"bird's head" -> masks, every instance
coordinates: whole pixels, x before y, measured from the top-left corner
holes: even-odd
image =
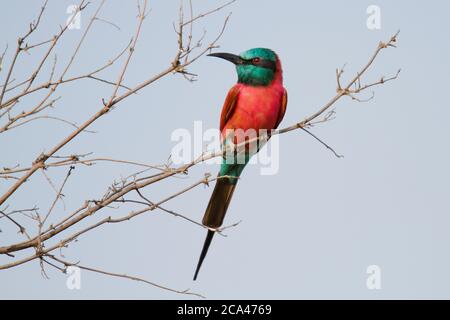
[[[277,75],[281,75],[281,66],[278,60],[278,58],[275,52],[269,49],[263,48],[254,48],[241,53],[240,55],[236,55],[228,53],[214,53],[207,55],[209,56],[218,57],[229,61],[235,64],[238,77],[238,82],[254,86],[267,86],[275,79]]]

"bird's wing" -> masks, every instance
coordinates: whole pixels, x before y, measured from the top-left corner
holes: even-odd
[[[285,114],[287,105],[288,98],[287,91],[288,90],[284,89],[284,93],[282,97],[281,105],[278,116],[275,128],[277,128],[280,123],[282,120]]]
[[[227,122],[230,118],[234,111],[235,107],[238,97],[240,89],[240,86],[236,85],[229,90],[229,91],[226,98],[221,112],[220,123],[220,131],[222,131],[225,126]]]

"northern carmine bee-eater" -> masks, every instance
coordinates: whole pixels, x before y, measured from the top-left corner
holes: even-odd
[[[223,150],[230,143],[246,145],[245,137],[229,133],[238,130],[244,132],[250,129],[255,132],[268,131],[277,128],[285,114],[287,102],[287,91],[283,86],[281,62],[274,51],[264,48],[254,48],[237,55],[226,53],[213,53],[208,55],[228,60],[236,66],[238,82],[229,90],[222,109],[220,120],[221,142]],[[195,281],[215,232],[222,224],[239,177],[250,158],[259,148],[253,151],[247,147],[244,161],[228,161],[223,160],[214,189],[203,218],[202,223],[209,228],[194,276]]]

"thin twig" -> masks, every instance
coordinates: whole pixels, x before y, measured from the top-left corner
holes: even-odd
[[[331,147],[329,145],[319,138],[314,134],[308,130],[303,127],[301,127],[301,129],[310,135],[314,138],[324,146],[328,149],[338,158],[343,158],[344,156],[339,154]]]
[[[61,271],[66,272],[67,267],[72,266],[79,267],[77,268],[95,273],[116,277],[123,278],[135,281],[142,282],[161,289],[180,294],[191,295],[196,296],[201,298],[205,298],[203,295],[196,293],[190,291],[190,289],[182,290],[176,290],[141,278],[134,276],[123,274],[115,273],[94,268],[81,265],[80,263],[73,263],[60,259],[53,255],[48,255],[47,253],[46,257],[47,256],[56,261],[64,265],[66,268],[57,268]]]

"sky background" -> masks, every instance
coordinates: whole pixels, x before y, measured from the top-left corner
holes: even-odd
[[[282,127],[292,124],[315,112],[336,93],[335,69],[347,63],[343,79],[349,79],[369,58],[380,40],[386,40],[400,28],[398,48],[384,51],[364,78],[368,83],[403,69],[397,80],[375,88],[375,98],[366,104],[344,98],[335,105],[337,119],[315,127],[312,131],[345,156],[340,160],[304,132],[294,131],[280,137],[280,169],[276,175],[261,175],[258,166],[247,167],[237,188],[224,224],[242,221],[237,227],[227,230],[228,237],[216,236],[196,282],[192,278],[205,235],[204,229],[159,211],[152,211],[126,223],[105,226],[82,236],[62,252],[66,259],[104,270],[138,276],[180,290],[188,288],[212,299],[251,298],[281,299],[346,298],[371,299],[450,298],[450,202],[449,92],[450,66],[448,1],[314,1],[241,1],[196,23],[193,34],[197,38],[207,29],[205,45],[220,31],[225,15],[233,12],[220,43],[220,51],[239,53],[252,47],[268,47],[276,51],[283,62],[285,86],[289,93],[289,103]],[[227,91],[237,80],[232,64],[203,56],[187,70],[198,75],[198,81],[191,83],[179,75],[169,75],[126,100],[91,127],[97,134],[82,134],[59,153],[66,154],[94,152],[94,156],[124,159],[156,164],[165,163],[175,143],[169,137],[178,127],[193,130],[194,121],[202,121],[204,129],[217,127],[222,104]],[[46,268],[50,279],[42,278],[37,260],[12,269],[0,271],[0,299],[23,298],[89,299],[93,298],[160,299],[192,298],[132,281],[82,271],[80,291],[66,288],[67,276],[54,269]],[[176,52],[177,40],[172,24],[178,17],[178,1],[160,1],[149,2],[151,11],[145,23],[124,83],[132,86],[167,68]],[[130,40],[136,25],[136,1],[109,0],[99,16],[116,24],[120,30],[107,23],[96,21],[68,75],[73,76],[95,69],[117,54]],[[0,135],[0,166],[29,165],[38,154],[54,145],[73,130],[63,123],[41,120]],[[60,202],[51,217],[54,223],[81,205],[85,199],[100,198],[112,181],[133,172],[136,168],[115,164],[98,164],[92,167],[76,167],[65,189],[65,209]],[[62,96],[50,114],[82,123],[101,107],[101,99],[109,97],[112,87],[87,79],[73,85],[61,86],[55,96]],[[11,59],[17,37],[37,15],[42,1],[5,1],[0,12],[1,50],[9,43],[5,64]],[[45,213],[54,198],[54,193],[41,173],[37,172],[8,202],[9,210],[37,206]],[[144,189],[145,196],[157,201],[199,180],[205,172],[217,173],[218,165],[200,165],[191,170],[188,177],[168,180]],[[212,190],[202,186],[167,203],[166,207],[200,222]],[[40,29],[29,39],[30,43],[40,42],[55,34],[68,17],[66,9],[73,1],[50,1]],[[58,57],[57,71],[61,71],[99,2],[94,0],[81,15],[82,29],[68,31],[55,51]],[[44,51],[40,49],[21,56],[13,76],[19,80],[28,75]],[[5,219],[0,219],[0,246],[23,240],[15,227]],[[381,30],[368,30],[366,8],[373,3],[381,8]],[[381,290],[370,290],[366,287],[367,269],[372,264],[381,268]],[[90,224],[108,215],[119,216],[131,211],[125,207],[119,210],[103,210],[82,225]],[[194,13],[205,12],[224,2],[194,0]],[[114,82],[122,66],[118,63],[101,75]],[[57,169],[47,172],[59,186],[67,169]],[[5,191],[11,182],[1,180],[0,191]],[[34,99],[23,99],[21,107],[26,108]],[[11,262],[11,258],[1,256],[0,264]],[[18,258],[31,254],[32,250],[17,254]],[[46,65],[44,74],[48,76],[51,64]],[[5,73],[2,69],[0,81],[4,81]]]

